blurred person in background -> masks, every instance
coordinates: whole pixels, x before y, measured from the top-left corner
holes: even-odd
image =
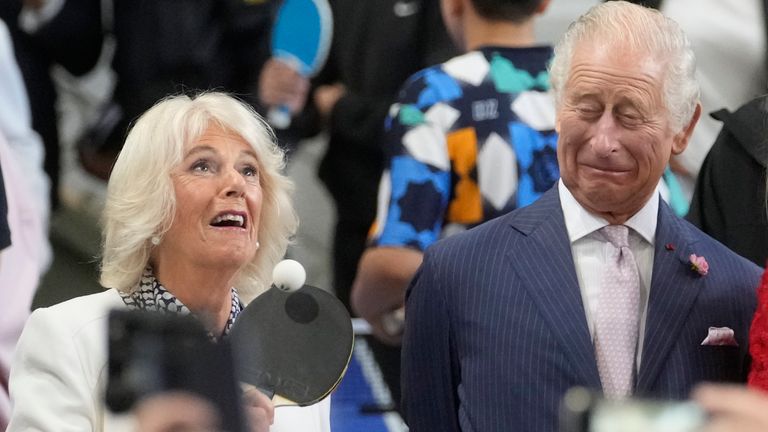
[[[29,99],[32,123],[32,128],[40,135],[45,147],[44,167],[51,183],[50,199],[52,209],[55,210],[58,204],[58,189],[60,173],[60,144],[57,108],[57,92],[51,74],[51,68],[59,61],[66,62],[66,58],[60,58],[56,51],[40,45],[28,34],[21,29],[19,19],[24,0],[5,0],[0,3],[0,19],[4,20],[9,29],[14,48],[16,60],[19,65]],[[67,43],[82,46],[84,50],[88,50],[87,45],[89,41],[75,39],[77,33],[73,32]],[[72,26],[79,25],[78,17],[68,17]],[[78,70],[76,63],[71,65],[79,73],[83,73],[87,70]]]
[[[332,196],[336,211],[336,223],[333,239],[333,287],[341,301],[349,308],[349,294],[356,272],[358,260],[365,246],[366,238],[375,215],[377,185],[381,174],[384,160],[381,137],[385,118],[399,87],[414,72],[449,56],[454,50],[440,18],[438,0],[382,1],[330,0],[334,21],[334,33],[327,63],[312,83],[305,114],[314,120],[302,124],[326,127],[329,136],[328,149],[321,161],[319,176]],[[296,95],[279,99],[269,95],[286,94],[296,85],[290,75],[286,76],[288,67],[278,60],[270,59],[265,66],[263,76],[275,76],[268,86],[265,82],[260,94],[267,104],[278,105],[281,100],[296,102]],[[307,128],[308,133],[317,132],[317,128]],[[278,83],[278,76],[284,76]]]
[[[389,111],[383,141],[387,155],[387,166],[380,186],[379,209],[371,244],[361,258],[352,294],[353,308],[371,324],[375,337],[391,346],[391,365],[398,381],[402,324],[401,316],[407,286],[421,262],[423,251],[440,238],[460,232],[512,210],[530,204],[554,185],[558,178],[554,124],[555,103],[550,93],[547,66],[553,54],[550,46],[536,44],[534,33],[534,19],[548,7],[549,0],[443,0],[441,4],[444,22],[456,45],[466,53],[418,72],[406,81]]]
[[[722,129],[704,161],[698,176],[690,210],[686,218],[702,230],[739,254],[764,267],[768,258],[768,221],[766,203],[766,168],[768,164],[768,95],[753,99],[732,112],[724,108],[711,114],[722,123]]]
[[[247,104],[222,93],[204,93],[193,97],[177,96],[164,99],[141,116],[130,131],[109,181],[103,220],[103,253],[100,282],[108,290],[34,311],[23,332],[13,364],[9,385],[13,408],[8,431],[45,430],[120,431],[120,420],[106,411],[103,399],[107,353],[107,320],[109,309],[120,308],[191,314],[203,324],[212,340],[224,339],[245,305],[270,285],[272,268],[283,256],[298,223],[290,197],[292,183],[283,175],[284,155],[267,124]],[[247,410],[255,420],[253,430],[266,431],[274,415],[273,431],[329,431],[330,398],[308,407],[273,408],[271,401],[257,391],[247,392]],[[217,379],[216,371],[211,371],[211,379]]]
[[[42,276],[48,268],[51,260],[51,249],[48,240],[49,194],[49,180],[43,169],[44,148],[40,138],[31,128],[29,104],[21,75],[15,60],[9,33],[4,23],[0,19],[0,161],[7,204],[7,222],[10,229],[10,246],[4,244],[0,255],[0,357],[0,429],[4,428],[8,420],[10,409],[7,383],[11,362],[17,341],[30,311],[32,299]]]
[[[168,392],[158,395],[150,396],[140,402],[134,410],[136,418],[136,431],[147,432],[212,432],[221,430],[220,412],[207,400],[189,392]]]
[[[19,23],[36,49],[46,52],[53,63],[59,64],[74,75],[80,75],[90,70],[97,64],[106,38],[113,38],[115,46],[111,64],[116,80],[114,90],[95,120],[86,130],[78,143],[80,160],[86,170],[99,178],[106,179],[123,142],[128,125],[163,96],[186,89],[218,89],[237,93],[254,106],[259,105],[256,97],[259,75],[263,64],[269,56],[269,32],[275,7],[278,3],[274,0],[180,0],[135,1],[129,0],[25,0]]]
[[[335,225],[333,229],[331,257],[332,285],[337,296],[352,313],[350,294],[360,257],[365,247],[376,212],[377,191],[384,164],[383,136],[385,119],[400,87],[410,75],[421,69],[447,59],[456,52],[441,20],[438,0],[388,0],[382,1],[330,0],[334,23],[334,32],[327,64],[312,81],[306,108],[292,127],[302,129],[305,136],[324,129],[328,135],[328,147],[321,158],[318,175],[330,194],[335,208]],[[283,99],[290,107],[296,96],[289,93],[296,88],[291,75],[278,60],[270,60],[265,66],[262,76],[283,77],[280,81],[262,82],[261,98],[278,106],[280,99],[270,99],[267,89],[271,87],[282,88]],[[393,356],[390,349],[373,338],[369,342],[394,400],[399,399],[399,375],[389,365],[399,364],[399,357]]]

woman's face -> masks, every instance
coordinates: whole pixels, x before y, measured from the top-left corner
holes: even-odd
[[[171,175],[176,197],[176,211],[172,225],[155,251],[156,261],[193,265],[199,268],[211,267],[219,270],[229,267],[239,269],[251,261],[256,254],[262,198],[258,158],[253,149],[243,138],[218,126],[210,126],[197,140],[185,144],[182,162],[172,170]]]

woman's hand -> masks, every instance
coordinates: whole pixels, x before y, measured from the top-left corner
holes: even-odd
[[[268,432],[270,427],[274,420],[274,405],[270,399],[262,392],[252,386],[248,386],[243,393],[243,397],[245,409],[251,432]]]

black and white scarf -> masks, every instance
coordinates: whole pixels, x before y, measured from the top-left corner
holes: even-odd
[[[165,288],[154,276],[152,268],[148,266],[144,271],[137,287],[133,292],[129,293],[120,292],[121,297],[129,309],[152,311],[183,314],[191,314],[191,312],[184,304]],[[230,314],[222,335],[218,337],[209,332],[209,337],[215,341],[220,337],[224,337],[229,334],[231,328],[244,306],[240,300],[236,289],[232,286],[231,293],[231,307]]]

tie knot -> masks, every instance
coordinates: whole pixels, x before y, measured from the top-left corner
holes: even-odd
[[[627,226],[622,225],[608,225],[600,229],[601,232],[609,242],[613,244],[613,246],[619,249],[624,247],[628,247],[628,235],[629,231]]]

